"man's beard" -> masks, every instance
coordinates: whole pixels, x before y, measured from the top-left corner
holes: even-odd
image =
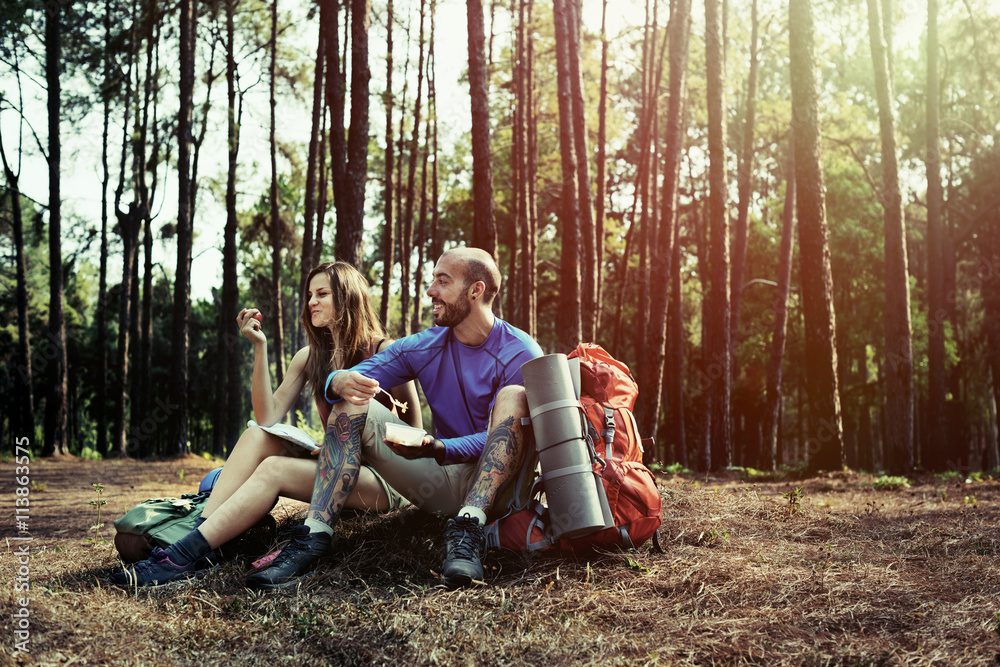
[[[441,304],[442,309],[438,314],[434,315],[434,321],[435,325],[449,327],[455,327],[467,318],[471,310],[471,301],[468,296],[463,294],[459,301],[454,304],[450,304],[441,300],[437,300],[437,303]]]

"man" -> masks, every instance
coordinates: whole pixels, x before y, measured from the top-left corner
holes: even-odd
[[[525,456],[520,418],[528,415],[520,368],[524,362],[542,355],[541,349],[531,337],[494,316],[491,307],[500,287],[500,274],[493,256],[481,249],[461,248],[444,252],[437,264],[427,294],[431,299],[435,327],[398,340],[387,349],[351,369],[332,373],[327,382],[327,399],[333,404],[321,453],[308,518],[269,568],[246,579],[249,586],[269,588],[293,585],[329,547],[334,526],[348,497],[358,484],[360,465],[373,467],[388,484],[421,509],[451,513],[446,532],[446,556],[442,574],[449,586],[464,586],[483,577],[482,559],[485,551],[483,528],[492,510],[501,513],[512,496],[513,482]],[[417,448],[394,444],[384,438],[387,423],[400,421],[372,398],[380,391],[413,379],[419,380],[434,417],[436,437],[426,436]]]

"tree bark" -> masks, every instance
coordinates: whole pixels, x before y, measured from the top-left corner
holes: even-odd
[[[242,385],[240,336],[236,329],[234,320],[239,306],[239,292],[237,270],[237,243],[238,221],[236,203],[236,190],[240,136],[241,105],[239,101],[236,86],[235,35],[235,11],[238,0],[226,0],[226,38],[227,124],[227,175],[225,201],[226,213],[223,253],[223,280],[218,337],[218,352],[222,366],[218,385],[219,389],[218,398],[223,410],[216,426],[221,435],[216,439],[216,455],[221,456],[220,446],[229,451],[234,447],[239,435],[242,418]]]
[[[28,315],[27,270],[25,253],[21,199],[19,187],[19,174],[15,174],[10,166],[0,136],[0,157],[2,161],[10,198],[12,230],[15,249],[16,299],[18,317],[17,366],[17,387],[14,413],[11,417],[11,423],[16,434],[34,434],[34,422],[33,376],[31,354],[30,327]],[[103,415],[106,432],[106,412],[101,402],[99,415]],[[103,257],[106,264],[106,240],[102,248],[104,252]],[[104,342],[99,329],[98,342]],[[104,367],[106,373],[106,356],[104,356]],[[19,163],[21,150],[19,141]],[[106,383],[99,381],[99,387]],[[106,167],[106,152],[104,163]]]
[[[581,65],[582,0],[569,0],[567,7],[567,23],[569,39],[569,58],[575,155],[576,153],[579,222],[581,245],[581,283],[580,287],[581,311],[581,336],[588,341],[595,341],[598,304],[597,299],[597,239],[594,220],[589,167],[590,153],[587,140],[586,103],[584,98]]]
[[[759,64],[758,51],[758,41],[759,25],[757,0],[753,0],[751,10],[750,68],[748,75],[746,110],[743,126],[743,142],[738,171],[738,185],[739,199],[733,241],[731,292],[732,296],[730,333],[732,353],[732,375],[734,382],[739,376],[736,353],[740,340],[740,324],[746,261],[749,208],[753,184],[753,175],[756,96]]]
[[[279,209],[279,194],[276,158],[277,149],[276,140],[276,82],[277,60],[277,26],[278,0],[271,2],[271,25],[269,83],[270,96],[269,100],[270,112],[269,149],[271,176],[269,202],[271,257],[271,305],[264,311],[274,325],[273,342],[276,384],[280,385],[284,379],[285,369],[282,279],[281,275],[282,263],[282,225]]]
[[[786,187],[782,217],[782,228],[780,245],[777,284],[773,308],[775,315],[767,372],[763,435],[763,461],[765,466],[776,472],[779,464],[778,440],[782,397],[782,373],[787,332],[788,313],[787,309],[791,275],[795,220],[795,177],[794,160],[790,151],[787,170]]]
[[[473,245],[496,256],[497,234],[494,212],[492,162],[490,141],[488,75],[485,59],[485,32],[482,0],[467,0],[468,50],[469,63],[468,74],[470,89],[472,124],[473,184],[474,219]]]
[[[61,89],[60,70],[62,66],[61,47],[61,2],[45,3],[45,27],[44,31],[46,83],[47,87],[49,218],[49,289],[50,293],[48,335],[48,345],[54,354],[45,356],[50,360],[48,367],[43,456],[68,453],[68,415],[67,411],[68,369],[63,270],[61,247],[61,195],[60,190],[61,168]]]
[[[337,257],[357,267],[361,266],[363,258],[363,233],[365,190],[367,171],[369,122],[368,111],[371,73],[368,63],[368,32],[370,25],[371,0],[352,0],[351,19],[351,121],[347,146],[347,166],[345,175],[346,219],[338,218],[335,244]]]
[[[808,470],[813,473],[823,470],[840,470],[844,465],[843,436],[837,374],[836,334],[821,152],[812,6],[810,0],[790,0],[789,16],[792,110],[797,212],[799,229],[800,267],[806,352],[805,376],[809,403]]]
[[[687,94],[686,83],[691,17],[690,0],[676,0],[669,23],[670,65],[669,93],[664,143],[663,167],[664,181],[660,201],[660,230],[657,236],[657,244],[651,258],[651,281],[650,330],[643,356],[643,365],[646,369],[644,391],[640,393],[640,431],[657,439],[667,353],[667,326],[674,253],[672,246],[678,221],[678,187],[680,159],[686,125],[684,109]],[[672,372],[681,373],[680,369],[671,365]]]
[[[719,0],[706,0],[706,60],[708,103],[708,122],[710,243],[709,247],[710,285],[708,296],[708,355],[706,371],[711,379],[708,395],[710,405],[711,451],[710,470],[718,470],[731,465],[733,458],[730,413],[731,394],[730,289],[729,214],[727,202],[725,86],[726,82],[723,31],[724,22]]]
[[[188,424],[189,412],[188,389],[188,367],[190,304],[190,275],[193,235],[192,222],[192,185],[190,176],[196,20],[194,0],[180,0],[180,80],[177,136],[178,140],[178,183],[177,264],[175,277],[171,393],[173,404],[176,408],[173,418],[172,454],[181,455],[188,453]]]
[[[524,249],[522,273],[523,286],[521,290],[522,308],[525,313],[524,329],[531,337],[537,334],[537,296],[536,292],[537,272],[537,217],[535,184],[537,175],[537,117],[535,109],[534,80],[534,40],[526,38],[525,93],[526,152],[526,195],[527,199],[526,226],[522,231],[521,244]],[[534,25],[534,0],[527,0],[526,30]]]
[[[571,67],[569,62],[571,55],[569,44],[573,12],[568,5],[571,0],[553,0],[556,46],[558,87],[559,135],[562,179],[559,221],[561,235],[560,300],[556,322],[556,331],[559,347],[567,352],[581,342],[582,326],[580,307],[581,292],[579,211],[578,207],[577,160],[575,148],[572,105]]]
[[[939,141],[940,90],[938,67],[938,0],[928,0],[927,41],[927,81],[926,112],[927,140],[926,156],[927,188],[928,356],[928,377],[927,434],[923,465],[935,470],[944,459],[948,443],[945,428],[946,399],[945,332],[947,309],[945,301],[943,255],[945,236],[942,220],[943,194],[941,180],[941,163]]]
[[[383,199],[384,220],[382,244],[383,264],[380,310],[380,321],[388,327],[389,310],[393,269],[395,262],[395,223],[393,218],[395,156],[393,141],[393,27],[394,18],[393,0],[388,0],[386,12],[387,37],[386,46],[386,86],[384,101],[386,118],[385,125],[385,158]]]
[[[420,21],[418,47],[418,66],[416,99],[414,103],[413,124],[408,153],[408,169],[404,209],[402,213],[401,246],[400,262],[404,266],[402,277],[401,321],[403,325],[403,331],[407,334],[413,330],[410,314],[411,309],[410,298],[410,270],[414,240],[413,224],[416,190],[416,178],[420,148],[419,144],[425,55],[424,56],[426,0],[421,0],[420,9]],[[419,300],[419,293],[414,297]]]
[[[870,39],[879,111],[882,156],[883,186],[885,274],[885,309],[884,320],[886,343],[886,448],[889,454],[888,469],[896,473],[907,473],[913,468],[914,386],[909,284],[906,249],[904,213],[898,169],[894,99],[887,47],[883,25],[881,0],[868,0]]]
[[[340,0],[322,0],[320,21],[322,37],[326,40],[325,50],[326,56],[326,97],[330,110],[329,157],[331,185],[338,226],[341,218],[346,218],[346,184],[345,180],[347,156],[345,118],[346,96],[344,74],[340,58],[340,35],[339,31],[340,13]]]
[[[608,60],[609,43],[606,25],[608,0],[602,0],[601,49],[601,67],[598,111],[597,188],[595,196],[596,278],[595,302],[601,304],[603,297],[604,230],[605,220],[605,200],[607,185],[607,156],[607,130]],[[602,310],[599,306],[595,311],[595,329],[599,331],[602,323]]]

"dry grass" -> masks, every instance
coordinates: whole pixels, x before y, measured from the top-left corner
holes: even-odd
[[[847,473],[795,482],[745,483],[731,477],[662,479],[664,554],[644,548],[635,553],[570,557],[491,554],[487,561],[487,586],[453,592],[442,587],[438,575],[444,520],[405,509],[385,519],[359,515],[339,524],[334,551],[317,573],[289,592],[260,594],[242,588],[248,561],[238,558],[197,581],[165,590],[129,593],[108,587],[107,576],[118,567],[111,545],[84,542],[94,518],[92,482],[103,482],[111,519],[145,497],[186,493],[213,464],[197,459],[159,463],[60,461],[33,462],[32,478],[46,487],[32,492],[33,544],[30,654],[13,654],[16,664],[285,664],[488,665],[558,664],[767,665],[980,665],[993,663],[1000,649],[994,613],[1000,609],[1000,483],[917,479],[909,490],[878,491],[869,477]],[[5,643],[0,662],[11,662],[12,541],[5,541],[0,606]],[[798,509],[783,494],[802,486]],[[282,505],[276,510],[283,519],[302,506]],[[187,469],[183,485],[175,471]]]

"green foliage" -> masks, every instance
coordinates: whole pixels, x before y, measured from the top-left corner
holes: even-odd
[[[104,525],[101,521],[101,508],[108,503],[100,497],[104,489],[104,485],[99,483],[94,483],[91,485],[94,489],[96,494],[96,499],[89,502],[90,505],[96,507],[97,517],[95,525],[91,526],[90,531],[94,533],[93,538],[87,538],[88,541],[92,541],[96,547],[97,542],[98,544],[100,530]]]
[[[899,476],[889,476],[883,474],[876,479],[871,483],[872,487],[879,490],[893,491],[903,489],[910,488],[910,483],[905,477]]]

